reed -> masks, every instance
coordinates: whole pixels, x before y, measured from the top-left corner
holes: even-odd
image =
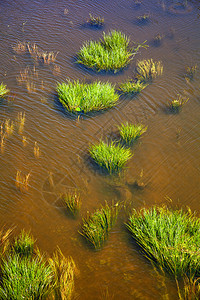
[[[31,257],[33,254],[35,241],[31,235],[29,234],[31,233],[26,233],[23,229],[20,234],[17,238],[15,238],[12,248],[12,250],[15,254],[20,256],[21,257]]]
[[[200,231],[200,219],[195,216],[189,209],[185,212],[182,210],[171,210],[166,207],[154,207],[149,209],[143,209],[138,212],[134,210],[129,219],[127,227],[135,240],[141,247],[146,257],[147,257],[156,265],[160,268],[171,274],[177,278],[188,276],[190,280],[200,275],[199,255]]]
[[[0,86],[0,98],[4,98],[9,92],[9,88],[8,90],[7,87],[5,84],[1,83]]]
[[[38,146],[37,142],[35,142],[34,147],[34,154],[35,158],[39,158],[41,153],[40,150],[39,146]]]
[[[120,209],[120,205],[118,203],[114,205],[108,206],[107,201],[103,207],[92,214],[83,219],[82,229],[80,233],[82,235],[89,241],[96,250],[101,248],[108,237],[108,235],[115,223]]]
[[[80,195],[77,191],[69,192],[62,195],[62,199],[63,199],[69,212],[76,216],[80,210],[82,203]]]
[[[22,192],[27,191],[28,189],[29,183],[30,173],[31,175],[30,171],[27,175],[23,175],[21,172],[21,171],[18,170],[16,176],[15,184],[18,189]]]
[[[119,132],[123,142],[128,145],[130,145],[136,140],[144,133],[146,132],[147,128],[147,126],[145,126],[142,124],[129,124],[128,122],[124,124],[120,124],[122,125],[117,128],[119,128]]]
[[[79,81],[72,82],[68,81],[67,83],[62,83],[57,85],[57,91],[59,100],[67,111],[74,113],[81,112],[87,113],[91,111],[98,111],[110,108],[116,104],[120,96],[115,92],[115,88],[109,83],[95,82],[91,84],[80,83]]]
[[[181,109],[183,106],[184,105],[186,104],[189,99],[189,98],[184,97],[179,94],[177,94],[177,98],[176,99],[172,99],[169,103],[168,105],[169,105],[170,110],[174,113],[178,113]]]
[[[103,168],[111,174],[112,173],[116,173],[120,171],[123,168],[126,163],[132,156],[131,150],[123,147],[119,144],[114,143],[116,142],[111,141],[110,144],[105,143],[101,140],[100,143],[96,144],[90,146],[89,151],[90,155],[95,162],[101,167]]]
[[[50,266],[46,264],[44,259],[36,256],[30,259],[29,257],[21,257],[15,254],[11,254],[3,259],[1,266],[1,275],[0,298],[4,300],[33,299],[44,299],[50,294],[51,290],[51,285],[53,277],[53,273]]]
[[[98,16],[94,16],[91,14],[89,14],[89,18],[86,20],[87,24],[89,24],[91,26],[97,27],[99,28],[103,26],[104,24],[104,18]]]
[[[133,80],[129,80],[129,81],[122,83],[119,85],[119,91],[124,94],[136,94],[141,92],[148,84],[144,84],[146,83],[140,81],[140,80],[135,81]]]
[[[58,249],[58,250],[54,253],[52,258],[49,259],[49,263],[50,265],[54,275],[53,280],[53,294],[55,298],[56,299],[65,300],[69,300],[71,299],[74,288],[74,278],[76,271],[76,267],[74,262],[72,258],[71,257],[67,258],[65,257],[59,248]]]
[[[149,59],[147,60],[142,60],[137,62],[136,71],[137,69],[137,75],[138,79],[144,82],[146,82],[154,79],[158,76],[162,75],[163,71],[163,65],[161,61],[153,61],[153,59]]]
[[[103,70],[107,71],[110,70],[116,72],[127,66],[129,63],[137,53],[140,47],[146,47],[145,43],[141,44],[137,44],[136,46],[131,49],[129,46],[130,41],[128,37],[121,32],[113,30],[107,34],[103,33],[103,39],[97,42],[91,41],[85,43],[81,48],[77,55],[78,57],[77,62],[98,71]]]

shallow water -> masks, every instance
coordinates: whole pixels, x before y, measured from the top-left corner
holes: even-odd
[[[193,81],[187,83],[184,77],[186,66],[194,65],[199,62],[200,54],[200,30],[199,5],[198,1],[188,2],[189,8],[184,14],[181,8],[175,14],[172,1],[149,1],[145,0],[138,4],[133,1],[118,0],[96,1],[87,0],[83,1],[45,0],[38,1],[18,0],[1,0],[0,5],[0,82],[4,81],[14,96],[2,101],[0,105],[1,112],[0,121],[7,119],[15,121],[19,112],[25,112],[26,119],[23,133],[19,134],[16,127],[13,135],[7,139],[1,154],[0,175],[1,185],[0,218],[2,226],[16,226],[16,234],[23,228],[30,229],[37,241],[38,246],[51,254],[58,245],[65,255],[71,255],[75,261],[80,272],[75,285],[75,293],[78,299],[161,299],[165,293],[169,293],[169,299],[177,299],[175,284],[168,277],[166,281],[167,291],[162,288],[162,284],[152,267],[139,251],[127,233],[123,224],[128,218],[123,210],[105,246],[101,251],[95,252],[89,249],[79,234],[81,219],[88,211],[94,211],[107,199],[108,203],[126,200],[129,206],[136,208],[158,204],[168,203],[171,197],[173,207],[190,206],[192,210],[199,210],[200,178],[199,136],[200,130],[200,99],[199,94],[200,76],[198,71]],[[96,80],[109,81],[116,84],[132,76],[137,59],[150,58],[163,61],[164,67],[164,75],[158,78],[139,95],[131,98],[122,98],[116,107],[103,113],[78,120],[66,114],[56,100],[55,93],[56,83],[67,79],[78,79],[90,82]],[[75,64],[75,55],[84,41],[101,37],[102,33],[111,29],[121,30],[134,41],[139,42],[147,41],[149,47],[140,51],[127,69],[117,74],[98,74]],[[148,124],[148,130],[134,147],[134,155],[127,165],[127,169],[119,179],[100,174],[93,169],[88,160],[86,153],[89,144],[113,135],[117,130],[117,126],[126,121]],[[38,77],[33,75],[34,90],[28,92],[25,84],[19,85],[16,77],[28,66],[32,71],[35,63],[28,55],[17,55],[11,47],[18,41],[35,43],[45,51],[59,51],[55,64],[47,66],[37,65]],[[73,188],[80,189],[83,201],[81,216],[76,220],[68,217],[62,204],[59,199],[61,193]],[[186,95],[189,100],[179,115],[169,114],[165,109],[168,101],[178,94]],[[29,190],[23,194],[15,188],[15,178],[17,170],[21,170],[25,174],[31,172]],[[82,25],[90,13],[105,17],[105,27],[101,30],[95,30]],[[150,12],[150,21],[146,24],[138,24],[137,17]],[[142,170],[145,189],[137,189],[133,182],[140,177]],[[35,158],[33,149],[36,141],[41,152],[40,158]],[[154,45],[153,40],[158,33],[163,36],[161,45]],[[27,137],[27,144],[23,147],[22,136]]]

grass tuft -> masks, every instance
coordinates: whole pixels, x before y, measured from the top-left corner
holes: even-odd
[[[138,79],[144,82],[155,79],[158,76],[162,75],[163,71],[163,66],[161,61],[153,61],[153,59],[150,59],[146,60],[142,60],[137,62],[136,71],[137,69],[137,75]]]
[[[112,140],[110,144],[105,143],[102,141],[99,142],[101,143],[90,146],[89,151],[90,154],[93,160],[101,167],[107,170],[110,174],[112,173],[119,172],[121,169],[132,156],[131,150],[125,148],[120,145],[113,142]]]
[[[200,253],[199,249],[200,239],[200,219],[195,216],[190,210],[183,212],[183,210],[178,210],[172,211],[165,207],[154,207],[149,209],[143,209],[138,212],[134,210],[128,221],[127,227],[133,237],[143,250],[146,256],[156,264],[157,266],[178,278],[188,276],[188,278],[193,278],[200,275],[200,270],[199,257]]]
[[[103,33],[103,39],[99,41],[90,41],[85,43],[81,48],[78,54],[78,58],[77,62],[98,71],[103,70],[107,71],[112,70],[116,72],[123,68],[127,66],[131,60],[137,53],[140,47],[146,47],[145,43],[141,44],[137,44],[132,50],[129,46],[130,40],[126,35],[119,31],[113,30],[107,34]]]
[[[120,124],[122,125],[118,127],[119,129],[120,135],[122,139],[125,144],[130,145],[144,133],[146,132],[147,128],[148,127],[141,124],[135,124],[137,125],[132,124],[129,124],[128,122],[125,124]]]
[[[69,212],[70,212],[75,216],[77,215],[80,210],[82,204],[80,196],[80,194],[76,192],[78,191],[73,191],[75,192],[69,192],[65,194],[62,195],[62,199],[63,199]]]
[[[106,203],[105,204],[100,210],[98,210],[84,219],[83,220],[81,235],[82,235],[92,244],[95,249],[100,249],[103,245],[108,236],[109,233],[116,221],[120,208],[119,204],[118,203],[114,205],[110,206]]]
[[[22,257],[30,257],[33,255],[34,245],[35,241],[32,236],[29,235],[31,234],[24,232],[26,231],[22,230],[19,236],[17,238],[16,237],[12,248],[14,252],[14,253]]]
[[[121,84],[120,83],[119,90],[119,91],[124,94],[136,94],[141,92],[148,84],[145,84],[139,80],[135,81],[131,80],[128,81]]]
[[[7,87],[5,84],[1,83],[0,86],[0,98],[2,98],[6,96],[9,92],[9,88],[8,90]]]
[[[67,83],[62,83],[57,85],[57,89],[59,100],[66,109],[68,111],[73,113],[82,112],[87,113],[91,111],[98,111],[106,109],[111,107],[115,105],[119,98],[119,97],[115,91],[114,87],[109,83],[95,82],[91,84],[80,83],[79,81],[72,82],[68,81]]]
[[[98,16],[94,16],[91,14],[89,14],[89,18],[86,20],[87,24],[90,24],[88,25],[93,26],[99,28],[103,26],[104,24],[104,18]]]
[[[190,98],[186,98],[182,96],[179,94],[177,94],[177,98],[170,101],[172,102],[169,103],[169,107],[172,112],[177,113],[180,111],[183,106],[184,105],[186,104],[189,99]]]

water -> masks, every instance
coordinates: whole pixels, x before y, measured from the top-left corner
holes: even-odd
[[[0,105],[1,112],[0,121],[7,119],[15,121],[19,112],[25,112],[26,119],[23,133],[19,134],[16,127],[13,135],[6,140],[4,150],[1,154],[0,175],[0,191],[1,195],[0,208],[1,226],[14,227],[16,235],[23,228],[31,231],[41,249],[51,254],[58,245],[66,256],[72,256],[80,271],[75,283],[75,293],[78,299],[106,299],[106,293],[110,294],[107,299],[161,299],[163,294],[168,293],[170,299],[177,299],[176,288],[170,277],[166,279],[167,292],[162,288],[162,284],[152,267],[139,251],[127,233],[123,224],[127,219],[125,212],[121,212],[117,223],[110,235],[109,240],[101,251],[95,252],[88,248],[79,234],[81,219],[88,211],[95,211],[105,200],[109,202],[126,200],[129,206],[136,208],[167,203],[171,197],[173,207],[190,206],[192,210],[199,210],[200,177],[199,138],[200,129],[199,70],[193,81],[187,83],[184,77],[186,66],[194,65],[199,62],[200,26],[199,11],[200,7],[198,1],[189,2],[187,12],[168,1],[142,1],[140,5],[130,1],[121,0],[115,1],[86,1],[43,0],[39,1],[9,0],[0,2],[0,58],[1,64],[0,81],[6,83],[14,97],[13,101],[3,100]],[[78,120],[65,114],[55,99],[55,83],[68,79],[78,79],[90,82],[96,80],[109,81],[116,84],[132,77],[137,59],[146,59],[151,58],[162,61],[164,66],[164,74],[150,85],[137,97],[121,99],[116,107],[106,112]],[[103,32],[112,29],[121,30],[134,41],[139,42],[147,41],[149,47],[140,51],[127,69],[115,75],[94,73],[75,64],[75,55],[84,41],[101,37]],[[148,131],[134,147],[134,155],[127,166],[127,170],[119,180],[97,173],[88,162],[86,153],[89,145],[116,132],[118,125],[125,121],[140,122],[148,126]],[[45,51],[59,51],[54,65],[46,66],[35,66],[39,77],[33,76],[32,92],[28,92],[25,84],[19,85],[16,77],[28,66],[33,72],[34,62],[28,55],[17,55],[12,48],[18,41],[35,43]],[[83,205],[80,217],[76,220],[69,218],[59,198],[61,193],[73,188],[80,189]],[[166,104],[179,93],[190,99],[179,115],[173,115],[166,112]],[[24,174],[31,172],[29,190],[23,194],[15,188],[15,177],[18,169]],[[82,25],[90,13],[105,17],[105,27],[101,30],[94,30]],[[146,13],[150,13],[150,23],[138,25],[137,17]],[[133,183],[140,175],[142,171],[145,189],[137,189]],[[152,42],[157,33],[163,36],[161,45],[157,46]],[[35,141],[40,148],[41,154],[37,159],[33,152]],[[27,144],[23,147],[22,136],[27,137]]]

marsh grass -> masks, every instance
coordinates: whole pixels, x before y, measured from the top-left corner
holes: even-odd
[[[17,116],[17,118],[18,130],[19,134],[22,134],[24,128],[25,120],[25,112],[19,112]]]
[[[25,54],[27,50],[27,44],[26,42],[22,42],[18,41],[12,48],[14,51],[15,52],[18,54]]]
[[[29,44],[28,42],[27,47],[29,53],[36,63],[41,64],[46,64],[48,65],[55,62],[57,56],[59,52],[48,51],[44,51],[38,48],[39,47],[35,44]]]
[[[4,98],[9,92],[9,88],[8,90],[7,87],[5,84],[1,83],[0,86],[0,98]]]
[[[35,240],[33,238],[28,231],[28,233],[27,233],[23,230],[22,230],[19,236],[15,238],[12,248],[12,250],[15,254],[20,256],[21,257],[30,257],[33,255],[34,249]]]
[[[4,123],[4,131],[7,137],[13,134],[14,130],[14,122],[9,119],[6,119]]]
[[[184,97],[179,94],[178,93],[176,98],[171,100],[168,105],[169,105],[169,109],[174,113],[178,113],[181,109],[187,102],[190,99],[185,97]]]
[[[115,92],[115,88],[109,83],[95,82],[91,84],[81,83],[78,81],[71,82],[69,81],[66,83],[62,83],[57,85],[57,91],[59,100],[67,111],[74,113],[81,112],[87,113],[91,111],[98,111],[110,108],[116,104],[120,96]]]
[[[32,70],[30,67],[26,67],[24,70],[20,71],[20,74],[16,77],[17,83],[21,85],[25,85],[26,88],[29,93],[35,92],[36,90],[36,81],[38,78],[38,72],[34,66]]]
[[[6,230],[2,229],[0,231],[0,263],[2,259],[9,248],[10,242],[9,243],[9,238],[12,232],[12,229],[9,229],[5,231]]]
[[[101,248],[108,237],[108,235],[115,223],[120,209],[120,205],[118,203],[114,205],[113,203],[110,207],[106,202],[104,206],[103,207],[92,214],[83,219],[82,229],[80,233],[82,235],[91,243],[93,247],[97,250]]]
[[[80,193],[79,193],[75,190],[76,191],[71,191],[62,195],[62,199],[65,203],[68,211],[75,216],[79,213],[82,203]]]
[[[136,45],[131,49],[129,45],[130,41],[128,37],[124,34],[122,32],[113,30],[107,34],[103,33],[103,39],[99,41],[90,41],[85,43],[81,48],[77,55],[78,57],[77,62],[98,71],[103,70],[107,71],[111,70],[116,72],[127,66],[129,63],[137,53],[140,47],[146,47],[145,43]]]
[[[18,170],[16,176],[15,184],[18,189],[22,192],[24,192],[28,190],[29,183],[30,173],[31,175],[30,171],[27,175],[22,174],[21,171]]]
[[[116,142],[111,141],[109,144],[102,141],[99,142],[101,143],[90,145],[89,150],[90,155],[95,162],[101,167],[111,174],[112,173],[116,173],[120,171],[125,165],[126,163],[133,155],[131,152],[131,150],[123,147],[119,144],[114,143]]]
[[[129,81],[122,83],[119,85],[119,91],[124,94],[135,94],[139,93],[147,86],[149,85],[147,84],[145,84],[139,80],[135,81],[133,80],[129,80]]]
[[[88,25],[93,26],[99,28],[103,27],[104,23],[104,18],[103,18],[99,16],[94,16],[91,14],[89,14],[89,18],[86,20],[87,24],[90,24]]]
[[[199,247],[200,239],[200,219],[198,218],[189,210],[185,212],[182,210],[171,210],[166,207],[155,207],[148,209],[143,209],[139,211],[134,210],[129,219],[127,227],[135,240],[143,250],[144,254],[156,265],[170,274],[178,278],[186,276],[191,279],[200,275],[199,255],[200,255]]]
[[[45,260],[36,256],[31,259],[25,256],[23,258],[18,255],[14,254],[13,256],[12,254],[5,257],[2,262],[1,267],[1,275],[0,298],[3,300],[15,300],[28,299],[32,300],[37,299],[44,299],[50,294],[51,290],[51,285],[53,277],[53,273],[50,266],[46,264]]]
[[[197,71],[198,66],[196,65],[192,65],[194,66],[187,66],[186,69],[185,79],[189,81],[193,80],[195,75]]]
[[[154,79],[158,76],[162,75],[163,71],[163,65],[161,61],[153,61],[153,59],[150,59],[146,60],[142,60],[137,62],[136,70],[137,72],[137,78],[142,81],[145,82],[146,82],[150,81]]]
[[[147,126],[145,126],[142,124],[131,124],[127,122],[128,123],[122,124],[118,127],[119,131],[121,137],[123,142],[128,145],[134,144],[132,143],[137,140],[142,134],[146,132],[147,128]]]
[[[145,15],[138,16],[137,19],[138,23],[141,24],[147,24],[150,20],[150,14],[143,14]]]
[[[41,154],[41,152],[39,147],[36,141],[34,144],[34,152],[33,150],[35,158],[39,158]]]
[[[77,271],[75,264],[72,258],[71,257],[67,258],[65,257],[59,248],[58,249],[55,253],[54,253],[52,258],[49,259],[50,266],[53,271],[54,277],[53,282],[54,280],[54,285],[53,292],[55,299],[65,300],[69,300],[71,299],[74,288],[74,277]]]

